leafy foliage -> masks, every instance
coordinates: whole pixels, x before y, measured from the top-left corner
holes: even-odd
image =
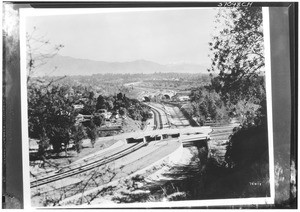
[[[250,87],[252,91],[261,88],[252,86],[253,80],[257,80],[261,74],[264,63],[264,54],[262,18],[262,12],[260,7],[242,7],[238,8],[222,8],[217,18],[217,22],[219,23],[218,34],[213,37],[213,42],[209,43],[211,52],[212,64],[209,71],[220,73],[214,83],[222,93],[224,98],[235,104],[241,99],[246,99],[251,98],[252,94],[248,92]]]
[[[86,133],[84,128],[82,124],[77,125],[73,126],[72,131],[73,138],[75,146],[76,151],[79,153],[81,152],[82,146],[82,140],[86,137]]]
[[[97,130],[96,126],[93,121],[93,119],[89,122],[89,126],[87,128],[87,136],[90,138],[93,149],[94,147],[94,146],[97,136]]]
[[[73,101],[73,97],[68,96],[68,88],[66,87],[53,86],[49,87],[39,86],[35,84],[31,84],[28,88],[28,109],[29,137],[40,139],[46,141],[45,137],[49,138],[55,152],[60,152],[63,143],[65,147],[69,142],[70,138],[71,128],[75,123],[75,112],[72,105]],[[44,147],[44,144],[40,145]]]
[[[96,110],[103,109],[107,109],[107,107],[105,103],[106,103],[104,97],[101,95],[99,95],[97,99],[96,108]]]
[[[66,150],[70,140],[74,140],[75,148],[80,153],[82,146],[82,139],[88,137],[91,141],[93,147],[98,135],[98,127],[102,126],[105,122],[104,114],[96,115],[97,109],[107,108],[113,115],[118,113],[123,116],[127,115],[136,120],[145,121],[151,116],[150,109],[146,106],[141,104],[139,101],[127,98],[124,94],[119,93],[115,96],[100,96],[96,99],[93,91],[86,87],[78,86],[62,86],[58,84],[54,84],[43,79],[34,78],[30,80],[28,88],[28,109],[29,137],[40,140],[39,146],[41,155],[45,154],[46,150],[52,145],[53,151],[57,153],[64,149]],[[92,120],[81,125],[76,122],[76,118],[79,113],[92,116]],[[79,110],[74,109],[74,104],[82,104],[83,108]]]
[[[101,116],[94,116],[92,119],[93,123],[98,127],[99,127],[104,124],[105,124],[105,118],[103,114],[99,115]]]
[[[216,72],[219,74],[212,79],[210,87],[220,94],[222,100],[225,104],[229,111],[230,116],[240,117],[241,126],[235,129],[230,138],[226,154],[226,161],[228,165],[241,173],[239,181],[245,183],[255,180],[263,180],[268,179],[268,141],[266,100],[264,72],[264,51],[263,38],[262,15],[262,9],[258,7],[241,7],[237,8],[222,8],[217,18],[218,26],[218,34],[213,37],[213,42],[209,43],[212,54],[212,64],[209,71]]]
[[[213,41],[209,43],[211,54],[211,67],[208,71],[213,72],[217,72],[218,76],[211,75],[211,82],[208,86],[203,86],[199,88],[191,94],[191,99],[195,114],[199,119],[201,124],[209,117],[215,120],[227,118],[221,115],[227,114],[232,117],[240,117],[240,121],[243,122],[254,118],[261,103],[265,98],[265,91],[263,71],[264,65],[264,53],[262,19],[262,13],[261,8],[255,8],[224,8],[220,9],[216,20],[217,24],[216,28],[217,34],[213,37]]]
[[[227,116],[227,111],[223,101],[222,100],[220,95],[213,89],[205,87],[200,87],[192,91],[190,96],[191,100],[191,105],[193,109],[192,112],[192,116],[197,117],[200,124],[201,125],[203,125],[207,119],[210,119],[215,121],[219,121],[228,119]]]
[[[265,109],[260,109],[255,115],[255,119],[250,119],[241,126],[235,129],[230,139],[225,158],[230,167],[242,168],[250,165],[255,162],[268,163],[268,142],[267,119],[266,115],[261,111]],[[261,108],[265,108],[264,106]]]

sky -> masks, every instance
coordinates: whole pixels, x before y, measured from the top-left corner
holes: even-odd
[[[211,36],[214,25],[214,19],[217,12],[214,8],[201,8],[197,9],[182,9],[166,10],[146,11],[116,12],[108,13],[59,15],[51,16],[34,16],[26,18],[26,32],[31,33],[36,26],[35,36],[43,36],[54,44],[63,44],[64,46],[59,53],[60,55],[73,57],[77,58],[111,62],[124,62],[138,60],[148,60],[162,64],[187,63],[205,64],[209,62],[208,56],[209,52],[208,42],[211,42]]]

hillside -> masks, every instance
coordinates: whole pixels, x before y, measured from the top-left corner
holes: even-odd
[[[186,73],[207,73],[206,67],[201,65],[195,64],[189,64],[183,63],[179,64],[165,65],[145,60],[139,60],[127,62],[111,62],[97,61],[85,59],[79,59],[66,56],[57,55],[53,58],[49,60],[46,64],[38,68],[36,72],[38,76],[42,76],[47,75],[51,76],[74,75],[90,75],[94,74],[117,73],[132,73],[130,74],[140,73],[149,74],[157,72],[163,72]],[[55,66],[57,68],[54,72]]]

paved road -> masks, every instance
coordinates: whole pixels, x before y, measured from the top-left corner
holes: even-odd
[[[36,206],[43,204],[43,201],[46,196],[53,196],[54,199],[58,198],[62,195],[67,198],[82,192],[87,191],[96,187],[103,185],[112,181],[118,180],[145,168],[160,159],[161,159],[175,151],[175,150],[181,146],[180,142],[176,141],[176,139],[168,139],[166,140],[150,142],[147,146],[137,150],[123,157],[113,161],[103,166],[98,167],[94,169],[71,177],[69,180],[78,183],[74,185],[69,185],[68,189],[57,189],[64,185],[61,181],[59,181],[44,185],[32,190],[33,201]],[[62,180],[66,183],[68,178]],[[55,188],[55,191],[52,190]]]

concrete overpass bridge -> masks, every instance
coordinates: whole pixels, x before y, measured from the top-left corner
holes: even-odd
[[[173,96],[174,97],[177,93],[177,91],[171,90],[158,90],[154,92],[150,92],[144,93],[143,98],[144,101],[151,101],[149,100],[155,97],[159,99],[160,100],[164,99],[165,100],[171,100]]]
[[[203,127],[190,127],[171,129],[165,129],[149,131],[134,132],[130,133],[126,133],[118,135],[113,136],[113,139],[118,140],[122,140],[126,142],[127,143],[138,143],[143,142],[143,143],[155,141],[158,141],[166,139],[172,139],[176,138],[180,140],[183,144],[188,143],[198,143],[204,141],[206,141],[210,139],[210,134],[212,131],[211,127],[207,126]],[[109,137],[105,137],[104,140],[109,139]]]

